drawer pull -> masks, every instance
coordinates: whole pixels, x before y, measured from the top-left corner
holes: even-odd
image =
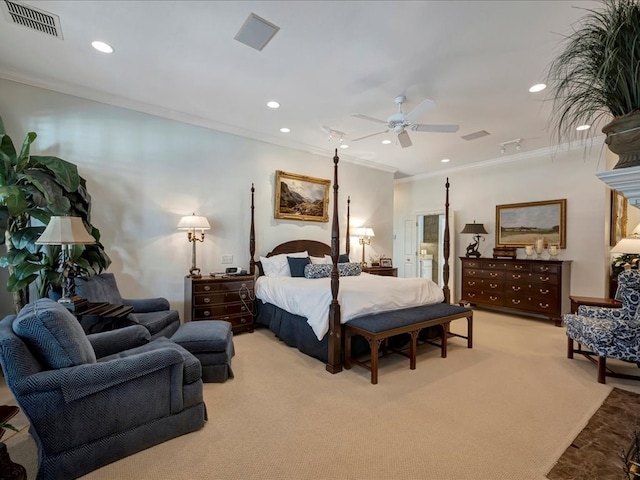
[[[516,275],[515,273],[513,276],[512,274],[512,278],[515,279],[520,279],[521,277],[521,275],[519,274]]]
[[[512,302],[512,303],[517,305],[521,303],[521,300],[517,299],[513,299]]]
[[[496,273],[490,272],[490,276],[492,277],[496,277],[500,274]]]
[[[247,322],[248,321],[244,318],[242,318],[241,320],[241,324],[242,322],[243,324]]]
[[[473,293],[468,293],[467,296],[471,298],[475,297],[475,294]]]
[[[549,304],[548,303],[542,304],[544,303],[540,303],[539,306],[542,308],[549,308]]]
[[[498,284],[496,284],[490,283],[489,286],[494,289],[498,287]]]
[[[512,286],[512,290],[515,291],[520,291],[521,289],[521,287],[519,286]]]
[[[549,271],[549,268],[545,266],[542,266],[541,268],[541,272],[545,272]]]
[[[211,286],[209,285],[205,285],[203,289],[206,291],[210,291],[211,290]]]
[[[204,297],[203,302],[207,304],[210,303],[211,299],[209,298],[205,298]]]
[[[515,267],[513,267],[517,270],[520,270],[524,268],[524,266],[520,265],[515,265]]]
[[[489,297],[491,301],[496,301],[498,297],[490,296]]]
[[[242,283],[241,286],[241,288],[246,288],[246,283]]]
[[[474,281],[469,281],[467,282],[469,286],[473,286],[477,283]]]
[[[488,264],[489,268],[495,268],[496,264],[492,263],[490,263]]]
[[[241,307],[241,311],[243,311],[243,312],[247,310],[247,309],[244,305]]]
[[[549,292],[549,290],[547,289],[541,289],[539,290],[541,294],[548,294]]]
[[[476,275],[476,272],[474,271],[470,271],[467,273],[471,276]]]
[[[246,299],[246,294],[242,293],[240,296],[241,299]]]
[[[211,315],[210,311],[207,310],[203,312],[203,316],[207,317]]]
[[[544,282],[546,282],[550,280],[550,277],[546,276],[548,277],[541,277],[540,280]]]

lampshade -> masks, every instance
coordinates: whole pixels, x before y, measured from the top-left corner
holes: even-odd
[[[66,216],[52,216],[45,230],[35,243],[37,244],[52,245],[95,244],[95,238],[88,233],[80,217]]]
[[[462,231],[461,230],[461,234],[488,234],[483,224],[476,224],[474,220],[474,223],[470,224],[466,224]]]
[[[622,239],[611,249],[611,253],[619,253],[636,254],[640,254],[640,236],[633,236],[631,237],[627,237]]]
[[[202,230],[208,230],[211,228],[209,223],[205,216],[196,216],[194,212],[194,214],[190,216],[185,216],[181,218],[177,226],[178,229],[185,230],[193,230],[197,229]]]
[[[359,237],[374,237],[375,235],[373,229],[369,227],[359,227],[361,228],[356,228],[354,234]]]

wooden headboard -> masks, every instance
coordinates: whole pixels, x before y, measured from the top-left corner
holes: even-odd
[[[323,257],[331,254],[331,247],[324,243],[313,240],[293,240],[281,244],[277,246],[265,256],[268,257],[285,253],[291,253],[307,251],[310,256],[319,257]]]

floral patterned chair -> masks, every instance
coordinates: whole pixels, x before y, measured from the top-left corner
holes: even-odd
[[[577,314],[565,314],[563,318],[568,339],[567,357],[571,359],[575,353],[579,353],[598,364],[597,379],[599,383],[606,383],[606,376],[640,380],[640,376],[627,374],[617,373],[606,367],[606,358],[614,358],[640,364],[640,270],[626,270],[618,275],[618,287],[615,298],[623,303],[621,308],[598,307],[580,305]],[[579,343],[575,349],[574,342]],[[585,350],[583,346],[590,350]]]

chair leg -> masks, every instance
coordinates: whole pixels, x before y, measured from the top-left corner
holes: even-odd
[[[575,358],[573,357],[574,349],[574,342],[572,338],[568,337],[567,336],[568,341],[567,356],[567,358],[571,359]]]
[[[597,366],[598,364],[598,383],[605,384],[606,384],[606,357],[599,356]]]

